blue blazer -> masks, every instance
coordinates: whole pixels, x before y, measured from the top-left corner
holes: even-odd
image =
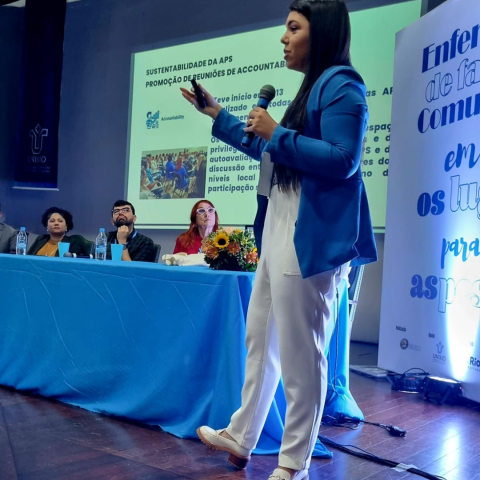
[[[308,99],[306,124],[303,133],[277,126],[269,143],[257,136],[249,149],[241,146],[244,124],[224,109],[220,111],[213,125],[211,134],[255,159],[260,160],[263,152],[269,152],[272,161],[298,170],[302,173],[300,205],[294,235],[294,243],[303,279],[334,268],[350,261],[352,266],[370,263],[378,259],[366,193],[361,171],[361,156],[368,118],[366,99],[366,88],[360,75],[352,67],[338,66],[326,70],[315,84]]]

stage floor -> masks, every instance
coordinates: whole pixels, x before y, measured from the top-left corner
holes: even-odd
[[[208,450],[197,440],[182,440],[164,433],[158,428],[92,413],[33,395],[21,394],[6,388],[0,388],[0,480],[128,480],[233,479],[266,480],[276,464],[276,456],[254,456],[247,470],[243,472],[236,471],[227,463],[225,454]],[[392,438],[382,429],[366,425],[354,432],[343,428],[322,427],[321,434],[341,443],[354,445],[399,463],[410,464],[450,480],[480,480],[480,406],[473,408],[447,405],[439,406],[424,401],[421,396],[392,392],[387,382],[377,381],[351,373],[351,390],[367,420],[396,425],[409,431],[406,438]],[[422,478],[409,473],[399,473],[387,468],[334,450],[334,457],[330,460],[313,460],[309,480],[383,480],[409,478]],[[376,363],[377,346],[352,343],[351,364],[371,365]]]

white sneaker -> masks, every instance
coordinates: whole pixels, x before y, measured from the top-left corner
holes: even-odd
[[[301,470],[296,472],[292,475],[284,469],[276,468],[268,480],[308,480],[308,469]]]
[[[236,442],[220,435],[224,430],[215,430],[207,426],[203,426],[197,429],[197,435],[204,444],[211,449],[224,451],[230,454],[228,461],[238,469],[245,469],[251,457],[251,451],[241,446]]]

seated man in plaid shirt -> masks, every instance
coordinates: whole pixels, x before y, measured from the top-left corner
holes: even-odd
[[[112,210],[112,224],[117,227],[116,231],[108,233],[107,238],[108,244],[120,244],[124,246],[122,257],[122,261],[138,261],[153,262],[155,247],[153,241],[149,238],[139,233],[134,227],[136,220],[135,209],[132,204],[124,200],[119,200],[114,203]],[[111,249],[107,247],[107,258],[111,259]]]

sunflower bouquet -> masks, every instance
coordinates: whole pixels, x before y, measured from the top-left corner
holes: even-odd
[[[220,270],[247,271],[251,272],[256,271],[258,263],[258,255],[254,238],[250,232],[246,230],[236,229],[229,227],[220,227],[217,231],[213,232],[202,240],[202,251],[205,255],[205,260],[211,269]]]

